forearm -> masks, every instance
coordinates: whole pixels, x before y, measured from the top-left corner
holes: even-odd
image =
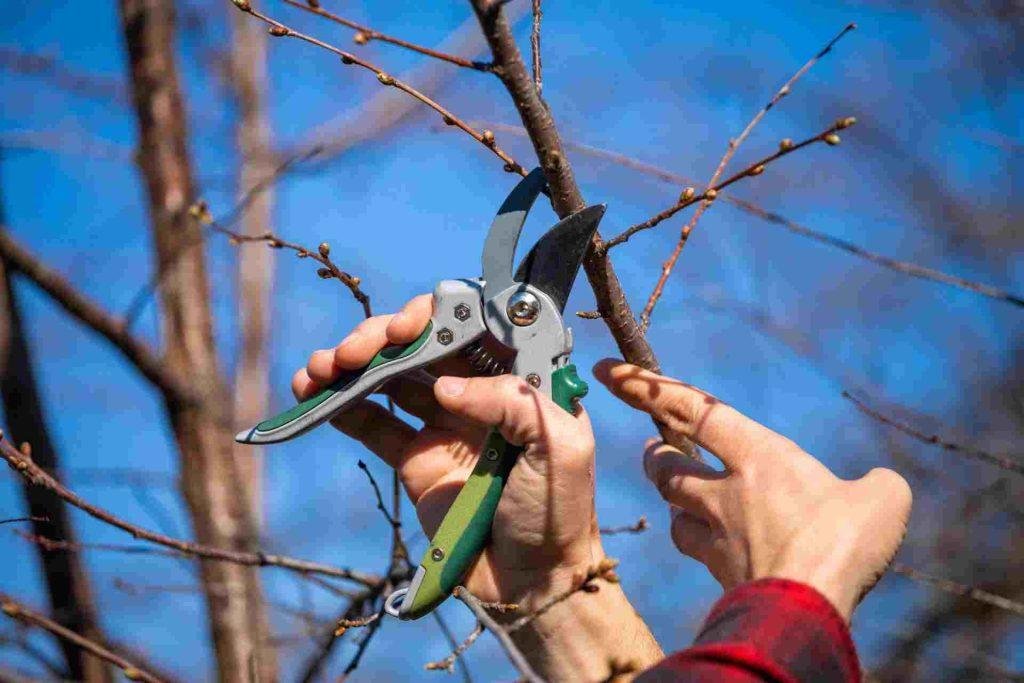
[[[663,652],[645,623],[633,608],[620,585],[601,579],[594,579],[589,585],[597,587],[595,592],[579,590],[552,605],[527,623],[511,632],[513,639],[539,675],[551,681],[594,681],[615,680],[618,675],[635,674],[663,659]]]

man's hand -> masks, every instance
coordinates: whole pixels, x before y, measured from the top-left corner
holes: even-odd
[[[586,412],[570,415],[521,379],[513,376],[464,378],[472,373],[466,360],[454,357],[428,369],[440,378],[433,388],[411,381],[394,381],[384,389],[402,409],[425,422],[418,431],[377,404],[366,401],[333,419],[332,425],[358,440],[397,470],[427,535],[432,536],[472,469],[489,427],[496,426],[510,443],[526,447],[508,481],[494,518],[492,540],[464,584],[482,600],[519,603],[522,611],[530,611],[571,586],[575,576],[583,574],[604,557],[594,510],[594,441]],[[295,374],[291,387],[299,399],[307,398],[337,378],[341,371],[362,368],[386,344],[407,344],[418,337],[431,316],[432,298],[426,294],[411,300],[398,315],[382,315],[364,321],[334,349],[313,352],[306,367]]]
[[[891,470],[877,468],[855,481],[838,480],[827,468],[791,441],[753,421],[699,389],[619,361],[605,360],[594,367],[595,376],[623,401],[646,412],[716,455],[727,468],[722,473],[657,441],[649,442],[644,457],[644,470],[671,507],[671,535],[679,551],[704,563],[726,590],[749,580],[771,577],[785,578],[809,584],[823,594],[847,620],[864,594],[871,589],[887,567],[903,539],[911,507],[912,493],[904,479]]]

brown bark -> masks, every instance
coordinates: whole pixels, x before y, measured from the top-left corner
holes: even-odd
[[[585,206],[550,110],[537,91],[512,35],[500,3],[489,0],[470,0],[494,57],[494,70],[509,92],[532,142],[550,188],[553,207],[559,216],[563,217]],[[660,373],[658,361],[636,321],[608,255],[595,247],[602,243],[599,233],[583,264],[596,297],[597,307],[626,361]]]
[[[513,37],[503,10],[503,3],[496,0],[470,0],[493,55],[493,70],[503,82],[513,101],[534,148],[550,189],[553,208],[561,218],[586,206],[577,184],[551,112],[535,86]],[[595,296],[598,311],[612,335],[623,358],[627,361],[655,372],[662,372],[658,360],[636,320],[599,233],[595,233],[593,242],[584,259],[583,266]],[[664,441],[692,455],[697,453],[692,442],[654,421]]]
[[[241,430],[262,420],[269,411],[269,309],[274,269],[273,252],[264,248],[241,248],[238,255],[238,320],[241,333],[240,355],[234,381],[234,413],[236,429]],[[266,106],[267,77],[266,68],[266,34],[261,25],[242,13],[232,11],[232,49],[231,80],[238,109],[236,139],[240,155],[239,194],[242,198],[259,183],[273,175],[274,166],[270,140],[271,135]],[[263,521],[263,454],[261,448],[238,444],[235,448],[236,464],[250,493],[250,502],[257,519]],[[241,222],[241,233],[256,237],[271,231],[273,190],[268,186],[253,197],[244,210]]]
[[[58,455],[49,434],[33,370],[31,355],[10,275],[4,259],[0,259],[0,356],[0,393],[7,427],[13,440],[26,440],[31,443],[33,460],[48,471],[57,472],[60,466]],[[98,619],[89,578],[78,554],[44,549],[36,545],[49,597],[50,612],[60,625],[93,641],[103,642],[104,638]],[[24,481],[22,491],[34,533],[76,542],[76,535],[64,502],[51,493]],[[109,667],[100,659],[88,653],[72,642],[58,639],[71,678],[88,682],[106,683],[113,680]]]
[[[0,226],[0,255],[11,269],[20,272],[48,295],[70,315],[105,338],[148,380],[166,396],[183,403],[193,399],[192,387],[167,368],[157,353],[146,343],[132,335],[118,319],[82,293],[60,274],[48,267],[33,254],[13,239],[9,233]]]
[[[231,402],[218,365],[213,337],[208,280],[200,226],[187,215],[194,197],[193,176],[188,157],[184,108],[174,54],[175,15],[172,0],[120,0],[120,8],[129,61],[133,101],[139,124],[139,162],[145,183],[158,269],[164,273],[160,283],[161,317],[166,366],[179,377],[188,378],[197,395],[197,403],[184,404],[167,396],[166,405],[180,453],[182,489],[190,512],[194,534],[200,543],[227,549],[245,551],[257,548],[257,529],[249,500],[233,457]],[[270,645],[268,624],[257,570],[227,563],[202,561],[201,576],[220,681],[275,680],[276,656]]]

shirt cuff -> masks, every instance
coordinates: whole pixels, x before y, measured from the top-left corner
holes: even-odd
[[[845,681],[857,683],[861,680],[859,663],[847,624],[829,601],[816,590],[805,584],[789,580],[769,578],[744,584],[726,593],[713,608],[693,646],[666,659],[651,672],[684,674],[695,666],[703,670],[721,667],[724,680],[729,680],[728,670],[734,672],[737,680],[808,681]]]

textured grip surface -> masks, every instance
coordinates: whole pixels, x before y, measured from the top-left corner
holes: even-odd
[[[391,362],[407,357],[422,347],[430,335],[433,324],[429,323],[419,337],[409,344],[387,346],[375,355],[367,365],[360,369],[343,373],[336,381],[313,396],[287,410],[256,425],[254,432],[270,432],[302,417],[336,394],[345,391],[367,372]]]

